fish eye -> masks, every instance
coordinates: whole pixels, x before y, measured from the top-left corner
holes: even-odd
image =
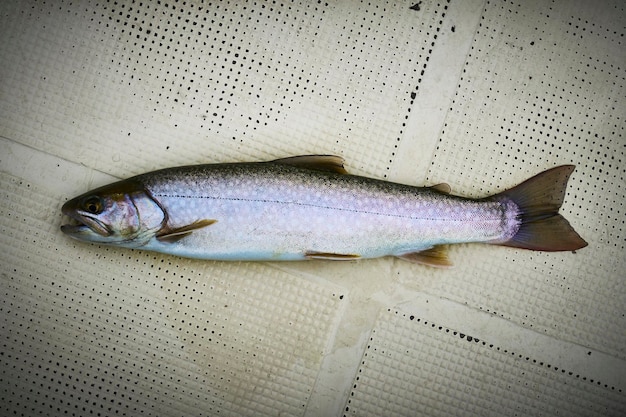
[[[91,196],[84,200],[82,204],[82,208],[86,211],[92,214],[99,214],[102,212],[103,208],[102,200],[99,197],[95,196]]]

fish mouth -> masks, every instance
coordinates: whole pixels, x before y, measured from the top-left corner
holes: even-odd
[[[61,226],[61,231],[68,235],[77,237],[82,235],[83,236],[91,232],[95,233],[101,236],[106,237],[111,236],[113,233],[108,226],[98,219],[86,213],[80,212],[66,204],[62,207],[62,211],[65,216],[69,217],[69,222]]]

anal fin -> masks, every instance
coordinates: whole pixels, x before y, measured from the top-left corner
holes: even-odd
[[[397,257],[410,262],[441,268],[447,268],[453,266],[447,255],[447,250],[445,245],[437,245],[428,249],[420,251],[406,253],[401,255],[397,255]]]
[[[166,225],[156,236],[157,240],[164,243],[174,243],[189,235],[194,231],[211,225],[217,222],[217,220],[211,219],[202,219],[181,227],[175,228],[170,228]]]

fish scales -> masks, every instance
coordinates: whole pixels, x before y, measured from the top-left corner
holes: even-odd
[[[477,201],[443,195],[427,188],[418,188],[353,176],[299,169],[288,165],[231,164],[172,170],[139,178],[169,214],[172,228],[181,227],[200,218],[215,218],[215,224],[186,238],[177,249],[177,254],[198,257],[209,256],[214,259],[239,258],[243,252],[246,259],[260,259],[305,258],[306,252],[357,254],[361,257],[373,257],[425,249],[435,244],[495,240],[503,237],[508,226],[504,220],[502,203],[495,201]]]

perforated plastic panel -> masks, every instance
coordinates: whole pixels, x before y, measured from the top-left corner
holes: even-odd
[[[5,1],[0,3],[0,178],[0,337],[0,414],[5,415],[337,416],[368,415],[621,415],[626,408],[625,163],[625,10],[621,2],[523,1],[310,2],[90,1]],[[561,211],[590,245],[574,253],[541,253],[483,245],[460,245],[449,249],[455,268],[440,270],[388,258],[358,262],[242,263],[205,262],[73,242],[60,232],[61,206],[67,199],[113,180],[167,166],[210,162],[266,160],[293,154],[341,154],[350,172],[418,185],[448,182],[455,194],[480,197],[504,190],[545,169],[562,164],[576,164]]]
[[[552,363],[538,357],[524,344],[504,342],[502,345],[458,331],[401,310],[383,311],[373,331],[343,415],[373,415],[404,416],[416,413],[427,415],[447,415],[454,414],[468,416],[501,415],[543,415],[594,416],[622,415],[624,408],[623,394],[610,384]],[[575,357],[577,352],[563,348],[570,357]]]

